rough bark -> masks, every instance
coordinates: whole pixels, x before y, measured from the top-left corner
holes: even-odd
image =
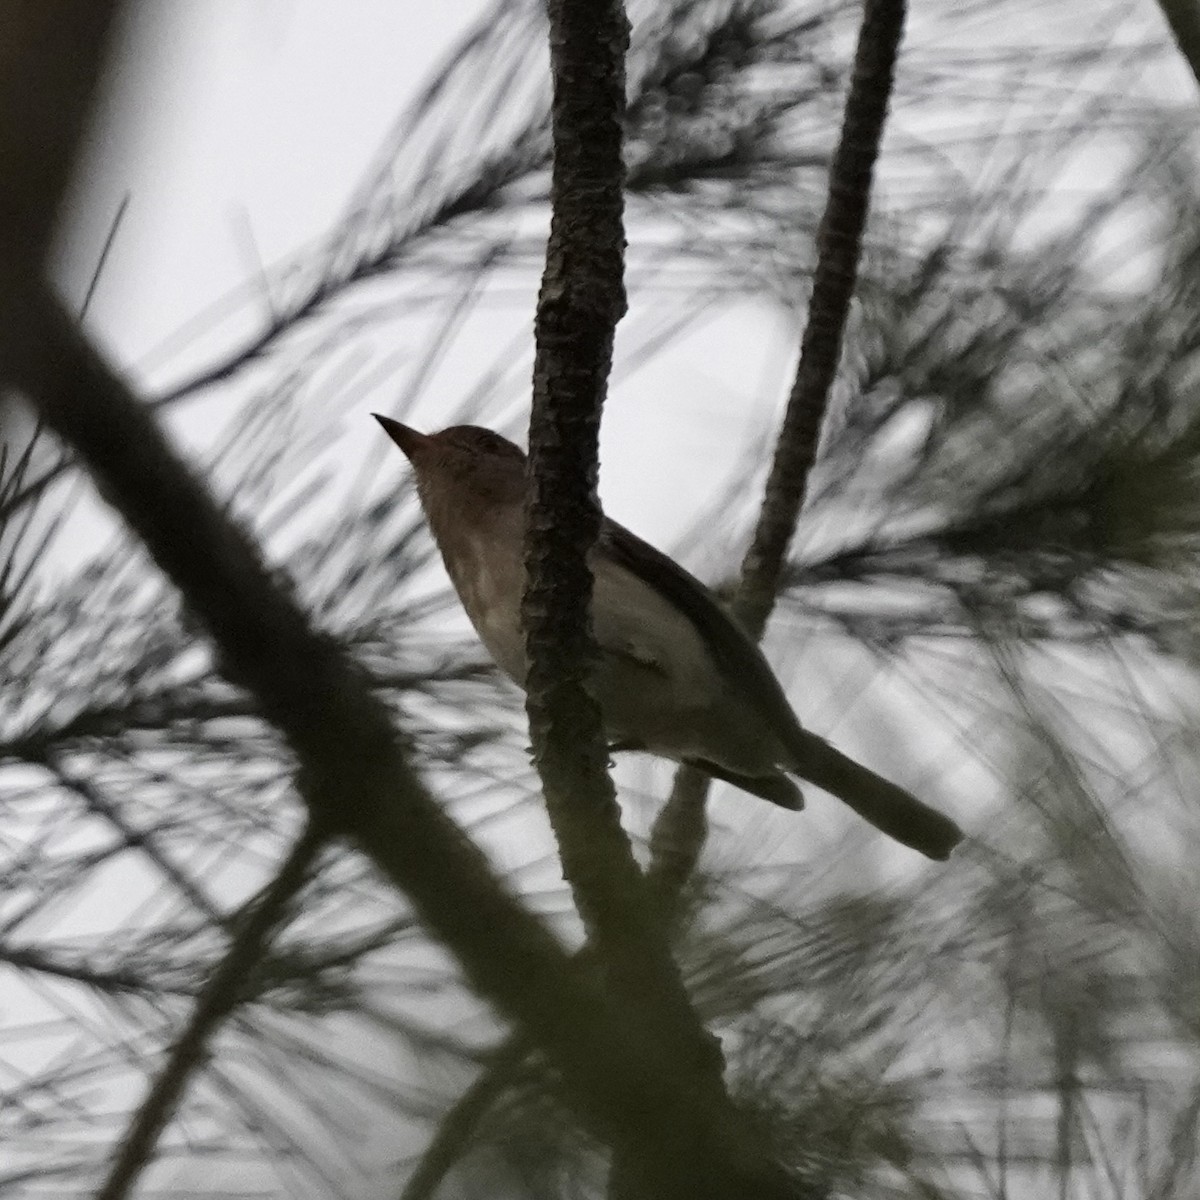
[[[597,494],[599,428],[617,322],[624,311],[621,130],[628,25],[619,1],[555,0],[550,6],[554,154],[551,226],[535,324],[536,343],[529,445],[526,560],[527,583],[522,612],[528,658],[527,702],[534,753],[567,877],[588,930],[602,942],[627,940],[642,919],[624,912],[641,886],[606,769],[608,753],[599,710],[586,685],[598,657],[590,620],[592,580],[586,558],[599,533],[602,517]]]
[[[719,1096],[720,1057],[691,1009],[666,939],[646,902],[647,889],[621,825],[614,789],[606,771],[608,748],[599,710],[587,684],[598,657],[590,620],[592,580],[587,557],[599,533],[602,517],[597,495],[598,437],[617,321],[624,312],[623,259],[624,246],[621,142],[628,24],[619,0],[553,0],[549,7],[553,104],[552,221],[538,306],[530,442],[526,558],[528,577],[522,612],[528,657],[527,702],[534,753],[566,877],[597,955],[615,991],[640,1010],[658,1036],[707,1080],[707,1091]]]
[[[598,707],[587,686],[598,657],[590,619],[592,580],[587,558],[599,534],[602,517],[597,495],[598,436],[617,322],[624,311],[622,118],[628,25],[620,0],[551,0],[549,7],[553,105],[552,221],[537,312],[527,507],[526,586],[522,609],[528,659],[527,703],[534,753],[563,866],[603,975],[616,1001],[643,1027],[670,1061],[672,1085],[693,1097],[704,1117],[690,1128],[676,1127],[671,1136],[678,1169],[691,1171],[687,1157],[711,1163],[702,1186],[712,1195],[789,1194],[789,1183],[775,1166],[749,1150],[723,1086],[721,1052],[692,1009],[665,933],[622,827],[614,790],[607,773],[607,743]],[[651,1195],[660,1195],[663,1181],[641,1134],[614,1144],[614,1171]],[[722,1140],[716,1158],[705,1137],[715,1134]]]

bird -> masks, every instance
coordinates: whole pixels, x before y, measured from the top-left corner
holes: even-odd
[[[803,808],[803,794],[790,777],[795,775],[834,795],[883,833],[934,860],[945,860],[964,835],[955,822],[804,728],[761,650],[705,585],[671,558],[606,516],[588,561],[593,577],[592,623],[600,655],[591,683],[612,751],[642,751],[697,768],[748,793],[793,811]],[[490,429],[461,424],[427,435],[382,414],[372,414],[412,465],[419,500],[455,591],[480,639],[499,669],[522,688],[527,674],[521,612],[524,578],[526,455],[517,445]]]

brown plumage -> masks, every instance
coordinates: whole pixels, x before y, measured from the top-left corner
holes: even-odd
[[[589,562],[594,575],[593,624],[602,657],[593,682],[613,748],[642,750],[696,766],[751,793],[793,810],[803,806],[802,796],[788,775],[795,774],[834,794],[881,831],[932,858],[945,859],[963,835],[955,823],[803,728],[760,650],[698,580],[665,555],[607,518]],[[413,464],[419,497],[451,578],[472,623],[497,665],[520,686],[526,671],[520,609],[524,580],[523,562],[525,455],[517,446],[490,430],[458,425],[428,436],[378,414],[376,418]]]

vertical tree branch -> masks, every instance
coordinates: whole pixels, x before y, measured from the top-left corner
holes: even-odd
[[[620,0],[552,0],[549,6],[553,107],[552,221],[537,312],[527,507],[526,586],[522,611],[528,657],[527,702],[534,753],[564,870],[593,943],[614,987],[642,1010],[657,1034],[703,1068],[712,1085],[720,1062],[690,1007],[665,937],[647,909],[645,884],[633,856],[606,767],[608,752],[600,711],[586,684],[598,658],[590,621],[592,579],[587,557],[599,534],[602,516],[596,492],[600,416],[611,365],[615,326],[625,308],[621,137],[628,24]]]
[[[624,55],[628,42],[628,25],[619,0],[553,0],[549,3],[554,147],[551,226],[535,324],[536,342],[529,444],[526,563],[528,580],[522,610],[529,664],[527,707],[535,756],[567,878],[587,927],[601,942],[625,940],[642,921],[622,911],[641,886],[606,769],[607,747],[599,710],[586,685],[598,658],[590,621],[592,581],[587,559],[603,521],[596,492],[600,415],[610,371],[615,325],[624,312],[621,127],[624,104]]]
[[[600,711],[587,686],[598,657],[590,620],[592,578],[587,559],[600,532],[602,517],[597,496],[598,435],[617,322],[625,310],[622,133],[625,53],[630,30],[620,0],[549,0],[553,157],[551,227],[536,320],[525,558],[528,579],[521,609],[528,657],[527,707],[535,756],[565,873],[610,990],[632,1020],[641,1024],[670,1060],[674,1086],[692,1096],[705,1118],[691,1128],[675,1128],[667,1154],[683,1169],[700,1174],[703,1190],[713,1196],[788,1194],[792,1188],[776,1164],[751,1148],[723,1086],[721,1052],[693,1011],[626,835],[607,770],[607,746]],[[642,1135],[614,1145],[613,1175],[643,1196],[662,1196],[664,1181]],[[719,1147],[703,1139],[717,1134]]]
[[[678,920],[683,892],[697,867],[708,836],[707,801],[712,782],[711,777],[697,768],[685,764],[676,770],[671,791],[652,825],[649,842],[650,860],[647,878],[659,917],[669,925]]]

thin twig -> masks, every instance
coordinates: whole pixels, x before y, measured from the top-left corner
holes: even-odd
[[[79,310],[81,319],[86,318],[115,244],[118,233],[128,210],[132,193],[126,192],[118,205],[111,222]]]
[[[229,919],[203,890],[159,843],[154,829],[137,829],[126,820],[118,805],[108,799],[92,781],[74,774],[65,767],[57,756],[48,756],[43,760],[29,759],[25,761],[46,766],[61,787],[77,796],[88,810],[112,826],[128,847],[137,847],[186,900],[216,926],[225,926]]]
[[[308,826],[259,898],[243,915],[223,959],[206,981],[190,1018],[175,1041],[117,1148],[106,1180],[96,1195],[96,1200],[125,1200],[153,1156],[157,1143],[179,1105],[190,1079],[206,1060],[209,1043],[246,994],[248,981],[268,950],[271,937],[287,917],[293,900],[308,880],[313,863],[328,839],[315,825]]]
[[[422,1152],[412,1173],[406,1181],[399,1200],[427,1200],[435,1194],[447,1174],[462,1157],[466,1148],[472,1144],[479,1125],[511,1084],[528,1059],[532,1048],[527,1039],[517,1033],[496,1049],[484,1064],[477,1077],[442,1117],[432,1139]]]
[[[109,969],[95,967],[84,961],[71,961],[53,956],[40,948],[29,946],[11,946],[0,942],[0,962],[18,970],[34,972],[81,984],[101,993],[112,994],[141,994],[158,999],[167,994],[192,998],[198,989],[179,984],[159,982],[141,972],[119,968]]]
[[[804,502],[810,470],[816,457],[829,394],[840,359],[844,329],[855,287],[862,240],[868,214],[873,173],[883,133],[906,11],[905,0],[866,0],[839,142],[832,159],[827,202],[817,233],[817,262],[799,360],[752,544],[743,562],[741,583],[733,607],[737,616],[754,637],[760,638],[774,605],[785,556]]]

